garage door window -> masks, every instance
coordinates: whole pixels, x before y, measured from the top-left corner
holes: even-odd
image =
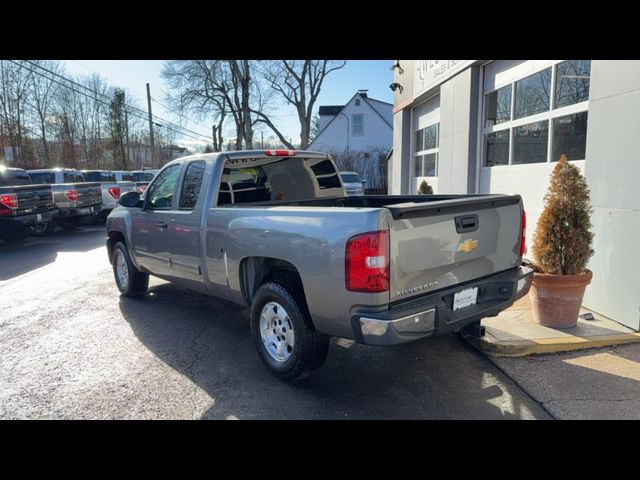
[[[571,160],[585,160],[591,60],[568,60],[554,63],[533,73],[529,73],[536,65],[536,61],[530,61],[531,68],[517,64],[516,68],[529,74],[517,79],[515,71],[509,78],[510,71],[499,71],[503,78],[493,77],[485,78],[485,84],[497,87],[493,91],[485,92],[483,106],[483,167],[518,164],[543,163],[557,161],[563,153]],[[503,84],[507,76],[509,84]]]
[[[414,157],[414,176],[418,177],[427,176],[437,176],[437,167],[439,147],[439,123],[436,123],[415,131],[414,148],[415,152]]]

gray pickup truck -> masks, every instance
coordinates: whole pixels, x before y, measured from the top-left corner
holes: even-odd
[[[169,162],[155,177],[144,194],[126,192],[107,220],[107,250],[118,289],[124,296],[139,297],[147,292],[149,274],[250,308],[251,336],[262,359],[275,375],[288,381],[302,378],[321,366],[327,357],[330,335],[370,345],[393,345],[464,329],[481,335],[480,319],[496,315],[528,292],[533,271],[521,265],[524,248],[524,210],[519,195],[347,196],[333,160],[327,154],[304,151],[274,150],[229,152],[189,156]]]
[[[72,229],[92,221],[100,211],[102,203],[102,193],[101,184],[97,182],[86,182],[84,177],[80,171],[72,169],[60,168],[53,169],[28,170],[27,172],[34,183],[50,184],[55,206],[58,210],[58,214],[54,216],[53,222],[41,222],[33,228],[32,233],[36,235],[44,235],[53,230],[56,224],[65,229]]]
[[[97,217],[99,221],[104,222],[109,214],[117,205],[121,194],[136,190],[136,184],[132,181],[116,181],[116,177],[114,172],[105,170],[82,170],[82,174],[86,182],[97,182],[101,183],[102,201]]]

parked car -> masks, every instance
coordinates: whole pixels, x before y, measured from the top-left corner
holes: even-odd
[[[97,221],[104,222],[109,214],[117,205],[121,194],[135,190],[136,186],[134,182],[130,181],[126,181],[116,182],[114,172],[103,170],[81,170],[86,181],[91,182],[100,182],[102,193],[102,204],[100,210],[97,214]]]
[[[72,169],[55,168],[51,169],[28,170],[27,172],[34,183],[50,184],[54,202],[59,212],[53,217],[53,221],[41,222],[31,230],[33,234],[40,235],[47,234],[58,225],[65,229],[71,229],[83,224],[90,223],[100,211],[102,203],[102,191],[100,182],[86,182],[82,172]]]
[[[19,242],[28,236],[30,227],[34,226],[39,222],[49,222],[57,212],[55,208],[50,185],[34,185],[25,170],[16,168],[9,168],[0,166],[0,238],[8,242]]]
[[[331,335],[370,345],[393,345],[464,329],[482,335],[481,318],[498,314],[528,292],[533,270],[521,266],[524,243],[523,207],[520,195],[448,195],[346,196],[334,162],[327,154],[304,151],[271,150],[226,152],[189,156],[170,162],[156,175],[143,195],[127,192],[107,219],[107,248],[117,286],[123,296],[138,297],[146,293],[150,274],[251,308],[250,319],[253,342],[266,365],[277,377],[288,380],[300,379],[324,364]]]
[[[340,172],[340,176],[347,194],[348,195],[364,195],[364,181],[361,180],[358,173],[349,171]]]

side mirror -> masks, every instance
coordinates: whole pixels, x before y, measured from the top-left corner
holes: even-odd
[[[120,197],[119,202],[122,206],[129,208],[143,208],[143,202],[140,198],[140,193],[134,191],[130,191],[125,193]]]

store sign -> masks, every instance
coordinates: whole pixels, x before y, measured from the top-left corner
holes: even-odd
[[[414,93],[413,98],[417,97],[426,91],[450,78],[472,64],[476,60],[415,60],[414,83]]]

